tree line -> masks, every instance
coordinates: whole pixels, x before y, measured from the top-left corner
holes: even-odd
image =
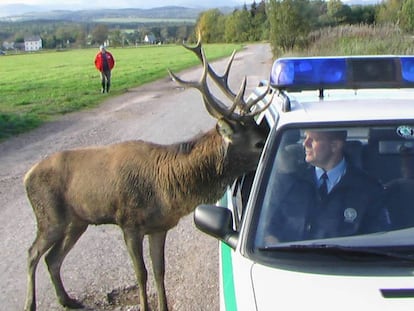
[[[345,25],[379,25],[390,24],[397,27],[401,32],[410,34],[414,32],[414,0],[386,0],[378,4],[368,5],[348,5],[339,0],[268,0],[252,4],[249,10],[246,5],[240,10],[235,10],[232,14],[226,15],[215,9],[202,13],[197,22],[197,28],[201,33],[204,42],[240,42],[264,40],[268,40],[271,44],[275,55],[287,52],[296,48],[304,48],[311,43],[313,38],[312,33],[320,29],[329,28]]]
[[[158,23],[154,24],[124,23],[85,23],[62,21],[48,21],[14,22],[2,23],[0,29],[0,41],[10,40],[23,41],[25,35],[39,34],[43,41],[43,46],[48,49],[74,47],[84,47],[108,42],[112,46],[123,46],[136,45],[142,43],[146,35],[151,34],[159,42],[171,43],[196,40],[196,33],[201,33],[203,42],[208,43],[223,43],[252,42],[265,40],[270,42],[276,55],[297,48],[304,48],[312,39],[312,32],[319,29],[344,25],[367,25],[392,24],[399,28],[401,32],[411,34],[414,30],[414,0],[386,0],[380,3],[371,5],[348,5],[339,0],[262,0],[249,6],[245,5],[229,14],[224,13],[218,9],[212,9],[202,12],[194,24],[176,23]]]
[[[37,20],[35,21],[13,22],[0,22],[0,43],[8,42],[23,43],[26,36],[39,35],[42,39],[44,49],[84,48],[90,46],[95,46],[106,42],[115,47],[124,46],[132,46],[143,43],[146,35],[152,34],[158,42],[165,42],[171,43],[188,37],[194,30],[194,24],[176,23],[121,23],[117,24],[111,23],[87,23],[64,21]]]

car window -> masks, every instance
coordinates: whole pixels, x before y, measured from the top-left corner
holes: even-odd
[[[414,124],[396,124],[384,126],[328,127],[287,129],[277,136],[278,143],[273,144],[261,183],[261,194],[257,200],[256,226],[252,226],[255,246],[261,248],[289,242],[352,236],[414,227],[414,190]]]
[[[245,211],[247,205],[248,199],[250,195],[255,173],[254,171],[246,174],[236,179],[232,187],[232,196],[233,216],[234,220],[235,230],[239,230]]]

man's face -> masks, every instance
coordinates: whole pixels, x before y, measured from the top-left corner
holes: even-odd
[[[333,156],[332,140],[330,140],[328,135],[324,132],[312,131],[305,131],[305,138],[303,144],[305,151],[305,161],[313,165],[318,167],[325,168],[331,160]]]

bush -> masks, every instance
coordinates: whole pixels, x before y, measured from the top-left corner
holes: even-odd
[[[329,27],[313,32],[308,36],[307,45],[305,48],[289,52],[290,55],[294,54],[299,56],[317,56],[340,55],[373,55],[386,54],[405,55],[414,54],[414,39],[410,36],[404,35],[398,27],[391,25],[349,25],[347,26]]]

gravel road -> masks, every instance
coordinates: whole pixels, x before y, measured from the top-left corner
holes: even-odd
[[[107,99],[98,108],[66,115],[33,131],[0,143],[0,310],[10,311],[23,309],[26,289],[26,252],[34,239],[36,230],[35,218],[26,198],[22,184],[23,175],[35,163],[47,155],[56,151],[83,146],[108,144],[126,140],[139,139],[165,144],[179,142],[212,128],[215,123],[205,110],[199,93],[194,90],[184,90],[167,78],[141,87],[128,90],[124,95]],[[138,310],[138,300],[133,269],[119,228],[111,225],[90,226],[66,258],[62,268],[62,277],[69,294],[86,304],[86,310]],[[178,226],[168,232],[166,247],[166,287],[170,310],[219,310],[218,267],[218,242],[196,230],[191,215],[181,220]],[[268,44],[256,44],[248,46],[236,55],[230,78],[232,88],[237,91],[244,76],[248,77],[248,93],[263,79],[267,79],[271,68],[271,52]],[[37,272],[37,300],[38,310],[65,310],[58,303],[43,259],[39,264]],[[149,267],[149,291],[151,307],[156,310],[156,291],[153,284],[152,272]],[[185,79],[198,79],[202,71],[198,67],[179,74]],[[212,63],[218,73],[225,69],[226,60]],[[116,87],[116,68],[113,73],[113,86]],[[99,84],[97,80],[97,96],[107,96],[99,93]],[[151,266],[146,256],[147,267]]]

